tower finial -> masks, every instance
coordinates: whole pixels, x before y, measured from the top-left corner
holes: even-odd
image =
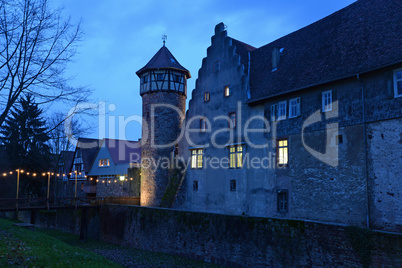
[[[162,34],[163,46],[165,46],[165,42],[167,39],[167,35],[164,34],[163,36]]]

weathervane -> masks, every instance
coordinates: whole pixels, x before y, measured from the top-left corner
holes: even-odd
[[[167,35],[164,34],[163,36],[162,34],[163,46],[165,46],[165,42],[167,39]]]

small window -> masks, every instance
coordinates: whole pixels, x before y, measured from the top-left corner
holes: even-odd
[[[148,75],[144,75],[146,76],[143,76],[143,84],[146,84],[148,81]]]
[[[285,101],[281,101],[283,102],[279,102],[278,107],[278,120],[282,120],[286,119],[286,112],[287,102]]]
[[[180,82],[180,76],[178,75],[173,74],[172,77],[173,82]]]
[[[402,97],[402,68],[394,71],[394,96],[397,97]]]
[[[216,61],[213,66],[213,72],[215,73],[219,71],[220,69],[220,62],[218,61]]]
[[[242,168],[243,166],[243,147],[240,145],[236,145],[238,146],[230,146],[229,149],[229,167],[232,168]]]
[[[288,164],[288,141],[287,139],[277,140],[277,160],[279,165],[284,165]]]
[[[202,168],[203,160],[203,149],[195,149],[191,150],[191,168],[194,169],[200,169]]]
[[[157,81],[163,81],[164,80],[164,76],[166,75],[163,74],[157,74]]]
[[[288,191],[286,190],[278,190],[277,195],[277,211],[280,212],[287,212],[288,210]]]
[[[224,87],[224,95],[225,97],[229,97],[231,94],[231,89],[229,85],[228,85]]]
[[[236,180],[230,180],[230,191],[236,191]]]
[[[331,91],[326,91],[322,93],[322,111],[324,112],[331,111],[332,109],[332,91],[330,90]]]
[[[193,181],[193,191],[198,191],[198,181]]]
[[[206,126],[206,120],[207,119],[203,118],[201,119],[200,120],[200,130],[201,132],[205,132],[207,127]]]
[[[235,128],[236,126],[236,112],[233,112],[229,113],[229,128]]]
[[[109,159],[100,159],[99,162],[99,167],[111,166],[110,165]]]
[[[276,121],[278,113],[278,104],[273,104],[275,105],[271,105],[271,121]]]
[[[84,183],[81,183],[81,189],[83,192],[84,188]]]
[[[336,138],[336,145],[339,145],[343,143],[343,136],[341,135],[337,135]]]
[[[300,98],[294,98],[289,101],[289,118],[292,118],[300,116]]]
[[[209,92],[205,92],[204,95],[204,102],[208,102],[210,99],[210,93]]]

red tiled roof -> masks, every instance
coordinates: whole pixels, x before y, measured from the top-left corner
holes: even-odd
[[[167,48],[166,46],[163,46],[152,58],[145,66],[135,73],[139,76],[144,72],[148,70],[152,70],[164,68],[165,69],[173,69],[181,71],[186,73],[188,79],[189,78],[191,77],[190,72],[181,65],[180,64],[171,53]]]
[[[337,80],[402,62],[402,0],[360,0],[314,23],[251,52],[250,82],[251,98],[249,102],[253,102]],[[284,48],[276,71],[272,71],[272,52],[274,48]]]

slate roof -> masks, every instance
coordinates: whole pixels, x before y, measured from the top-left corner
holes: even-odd
[[[402,62],[402,0],[360,0],[314,23],[255,50],[251,52],[250,84],[251,98],[249,102],[253,102],[344,78],[355,76],[359,73],[363,73]],[[277,70],[272,72],[272,52],[274,48],[284,48]]]
[[[85,138],[78,138],[77,146],[76,147],[76,151],[79,147],[81,150],[84,167],[84,171],[88,174],[90,170],[92,166],[92,165],[100,146],[102,140]]]
[[[113,161],[116,165],[121,164],[126,164],[131,163],[131,160],[134,159],[139,160],[135,162],[140,164],[141,160],[141,150],[140,143],[136,141],[132,141],[112,139],[104,139],[104,143],[105,145],[108,149]],[[132,154],[136,154],[135,158],[131,158]]]
[[[189,78],[191,77],[190,72],[181,65],[180,64],[175,58],[165,45],[161,47],[161,48],[144,67],[137,71],[136,74],[139,76],[144,72],[148,70],[153,70],[162,68],[167,69],[173,69],[181,71],[186,73],[188,79]]]

